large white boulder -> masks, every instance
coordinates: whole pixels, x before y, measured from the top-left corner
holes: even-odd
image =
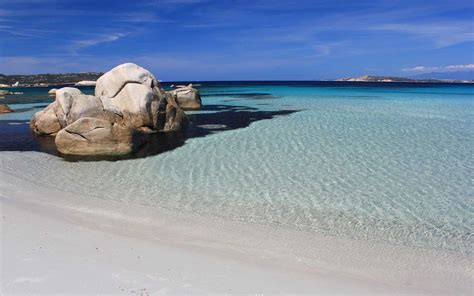
[[[102,101],[98,98],[94,96],[90,95],[81,94],[76,96],[75,96],[71,106],[70,107],[69,111],[66,115],[66,119],[67,125],[71,124],[80,119],[84,117],[101,118],[106,119],[106,115],[103,108]]]
[[[48,95],[54,97],[56,94],[57,89],[55,88],[53,88],[48,91]]]
[[[151,88],[158,83],[152,73],[145,69],[135,64],[131,63],[126,63],[118,66],[109,71],[100,77],[96,82],[95,95],[99,97],[102,96],[107,96],[112,98],[116,96],[126,84],[131,83],[143,84]]]
[[[68,126],[67,125],[72,122],[67,122],[67,116],[69,113],[72,106],[73,102],[78,96],[82,94],[80,90],[76,88],[69,87],[65,87],[55,91],[57,108],[55,110],[57,116],[60,122],[62,127]]]
[[[156,95],[152,88],[142,84],[128,83],[122,89],[115,97],[110,100],[114,107],[122,112],[126,118],[129,125],[136,128],[144,126],[147,126],[151,128],[157,128],[153,122],[153,114],[158,112],[158,106],[155,104],[151,104],[155,101],[157,102],[163,99]]]
[[[59,108],[56,100],[45,108],[45,109],[38,112],[34,115],[30,122],[30,127],[36,134],[41,135],[55,135],[62,127],[60,122],[56,114],[56,110]]]
[[[32,130],[36,133],[42,135],[57,135],[55,140],[58,150],[64,154],[95,155],[128,153],[138,147],[140,135],[147,132],[164,131],[173,131],[181,129],[186,122],[185,114],[180,108],[175,96],[166,93],[152,74],[147,70],[134,64],[128,63],[116,67],[103,75],[97,81],[95,92],[95,96],[82,94],[79,89],[68,87],[55,90],[56,100],[45,109],[35,114],[30,123]]]
[[[134,130],[116,123],[112,123],[107,120],[87,117],[83,117],[60,131],[57,135],[55,141],[58,150],[63,154],[78,155],[122,155],[132,152],[134,147]]]

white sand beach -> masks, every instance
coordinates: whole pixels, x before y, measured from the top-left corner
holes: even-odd
[[[0,2],[0,295],[275,295],[474,295],[474,0],[451,1],[203,0],[125,0],[103,1],[58,0],[15,0]]]
[[[453,258],[430,252],[322,237],[313,236],[310,240],[308,234],[217,220],[211,221],[190,215],[186,216],[143,206],[132,206],[116,202],[99,200],[42,187],[14,176],[0,172],[1,231],[1,295],[36,294],[88,294],[145,295],[204,293],[250,293],[365,294],[469,294],[472,289],[472,271],[469,258]]]

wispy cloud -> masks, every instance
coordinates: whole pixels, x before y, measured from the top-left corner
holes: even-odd
[[[70,48],[73,53],[77,53],[78,50],[84,49],[88,47],[99,45],[99,44],[113,42],[125,37],[125,36],[129,35],[129,33],[125,33],[117,32],[116,33],[104,34],[98,35],[92,38],[77,40],[73,42],[70,46]]]
[[[473,63],[471,52],[474,38],[472,23],[473,4],[465,0],[438,0],[426,1],[420,0],[368,1],[301,0],[297,1],[277,0],[134,0],[94,1],[50,0],[0,0],[0,43],[9,44],[0,49],[2,56],[34,56],[38,59],[23,57],[4,69],[11,72],[17,69],[50,69],[52,65],[42,62],[40,56],[63,57],[56,61],[72,69],[96,69],[100,66],[106,70],[111,64],[132,60],[166,73],[177,73],[175,76],[192,75],[210,78],[249,77],[265,73],[272,78],[284,72],[290,77],[341,76],[362,71],[366,68],[377,68],[376,72],[399,74],[403,66],[426,65],[403,70],[412,72],[439,71],[443,67],[429,67],[429,65],[448,65]],[[446,71],[456,71],[446,66]]]
[[[193,4],[205,2],[209,1],[207,0],[155,0],[154,3],[159,4],[164,4],[162,5],[169,4]]]
[[[334,49],[341,46],[345,44],[345,42],[344,41],[340,41],[338,42],[332,42],[316,44],[315,47],[316,53],[316,57],[320,57],[329,55]]]
[[[413,36],[429,40],[434,43],[436,47],[440,48],[449,46],[469,41],[474,41],[474,35],[472,21],[466,22],[458,22],[443,22],[419,24],[409,23],[401,23],[381,24],[373,27],[372,30],[389,31],[409,34]]]
[[[402,69],[402,71],[409,72],[416,72],[420,73],[431,72],[446,72],[467,71],[474,71],[474,64],[465,64],[461,65],[457,65],[439,66],[440,67],[432,66],[418,66],[410,68],[406,68]]]

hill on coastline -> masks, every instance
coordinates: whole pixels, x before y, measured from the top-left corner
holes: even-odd
[[[444,79],[439,79],[423,78],[425,79],[419,78],[420,79],[414,78],[397,77],[391,76],[375,76],[363,75],[365,76],[353,77],[342,78],[335,80],[337,81],[360,82],[399,82],[422,83],[473,83],[473,80],[466,80]]]
[[[80,81],[95,81],[104,74],[100,72],[83,72],[81,73],[46,74],[24,75],[8,75],[0,74],[0,86],[4,87],[11,86],[18,82],[19,86],[28,87],[56,85],[73,85]],[[410,78],[390,76],[375,76],[363,75],[365,76],[353,77],[349,77],[337,79],[334,81],[361,82],[398,82],[421,83],[474,83],[473,79],[468,80],[456,79],[441,79],[418,76]]]
[[[0,74],[0,84],[8,85],[12,85],[18,82],[22,86],[35,86],[58,85],[65,85],[74,84],[80,81],[94,81],[98,79],[103,73],[91,72],[85,72],[83,73],[75,73],[53,74],[47,74],[25,75],[8,75]]]

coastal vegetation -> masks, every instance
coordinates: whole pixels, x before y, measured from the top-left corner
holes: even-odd
[[[80,81],[94,81],[98,79],[103,73],[93,72],[85,72],[83,73],[74,73],[52,74],[19,75],[8,75],[0,74],[0,86],[5,87],[12,86],[18,82],[18,86],[28,87],[29,86],[39,87],[43,86],[46,87],[50,85],[73,85]]]

